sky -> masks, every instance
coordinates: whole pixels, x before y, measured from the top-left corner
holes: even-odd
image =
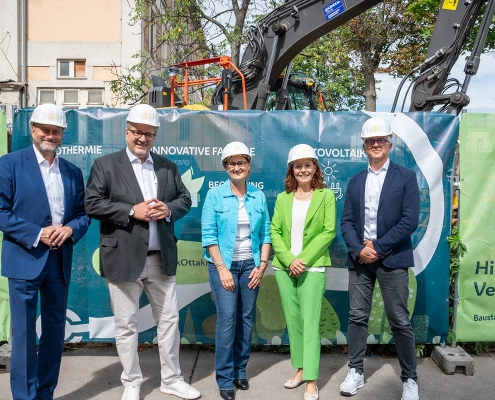
[[[471,78],[467,93],[471,100],[469,105],[465,109],[469,113],[495,113],[495,58],[490,55],[482,55],[479,68],[477,74]],[[377,85],[381,89],[377,91],[377,111],[382,112],[390,112],[392,107],[396,91],[400,83],[400,79],[395,79],[389,75],[379,74],[375,77],[382,82]],[[465,77],[464,70],[465,60],[462,55],[451,71],[450,77],[456,78],[462,83]],[[400,97],[395,111],[400,111],[403,97]],[[410,92],[409,97],[406,101],[404,111],[407,111],[410,103]],[[404,95],[408,82],[405,82],[402,93]]]

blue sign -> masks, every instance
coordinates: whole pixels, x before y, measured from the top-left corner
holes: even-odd
[[[337,0],[332,3],[324,7],[323,10],[326,20],[328,21],[336,17],[345,11],[345,8],[342,0]]]

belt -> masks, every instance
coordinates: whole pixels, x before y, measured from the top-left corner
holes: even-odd
[[[147,252],[147,256],[149,257],[156,254],[160,252],[160,250],[151,250]]]
[[[49,246],[49,250],[58,250],[61,248],[58,246]]]

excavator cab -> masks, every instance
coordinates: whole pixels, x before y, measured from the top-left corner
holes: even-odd
[[[289,79],[287,85],[288,95],[284,110],[325,110],[326,107],[320,101],[319,93],[316,88],[317,86],[314,79],[300,72],[290,72]],[[267,111],[272,111],[277,109],[277,94],[279,90],[282,87],[285,74],[281,74],[275,83],[271,88],[267,99],[266,108]]]

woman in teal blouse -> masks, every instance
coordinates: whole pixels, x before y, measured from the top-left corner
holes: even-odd
[[[277,196],[270,232],[275,256],[273,262],[276,279],[280,293],[288,330],[292,365],[297,371],[293,377],[286,381],[284,386],[290,390],[306,382],[304,400],[317,400],[319,395],[316,381],[318,377],[320,357],[320,345],[319,326],[322,297],[326,289],[326,268],[331,265],[329,247],[336,234],[336,206],[334,193],[326,188],[315,150],[308,145],[300,144],[290,150],[288,158],[288,169],[285,180],[285,191]]]

